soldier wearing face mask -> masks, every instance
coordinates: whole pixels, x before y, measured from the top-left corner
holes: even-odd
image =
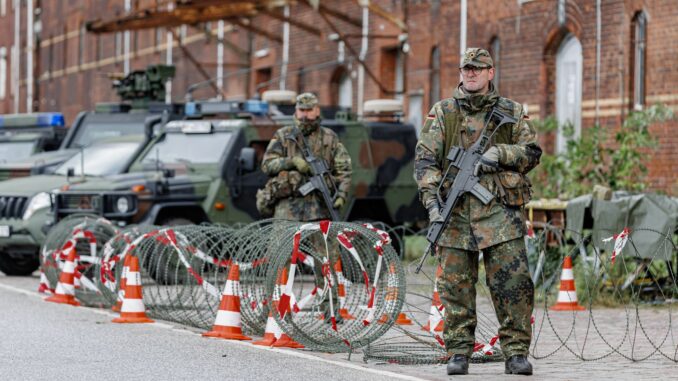
[[[325,160],[330,170],[338,192],[333,207],[340,210],[346,202],[351,183],[351,158],[334,131],[320,126],[321,120],[317,97],[311,93],[303,93],[297,97],[294,121],[297,128],[288,125],[278,130],[270,142],[264,155],[261,168],[263,172],[269,176],[274,184],[272,193],[273,217],[306,222],[330,218],[329,210],[318,192],[312,192],[302,197],[297,188],[307,182],[311,169],[302,154],[297,130],[300,131],[314,155]]]

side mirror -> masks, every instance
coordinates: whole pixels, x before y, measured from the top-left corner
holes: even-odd
[[[69,167],[68,169],[67,167],[67,178],[74,177],[74,169],[73,167]]]
[[[254,148],[249,147],[245,147],[241,149],[239,160],[239,164],[241,169],[249,172],[254,171],[255,167],[256,153]]]
[[[173,169],[164,168],[162,171],[164,179],[165,178],[174,178],[176,174],[175,170]]]

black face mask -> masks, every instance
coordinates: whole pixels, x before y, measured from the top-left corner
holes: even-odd
[[[318,129],[320,125],[320,116],[313,120],[311,120],[306,117],[301,117],[303,118],[297,119],[299,129],[305,136],[309,135]]]

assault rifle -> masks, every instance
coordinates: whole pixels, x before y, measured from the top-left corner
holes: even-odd
[[[468,191],[486,205],[493,199],[494,195],[479,183],[479,171],[482,157],[493,135],[505,123],[516,123],[517,119],[498,110],[494,107],[486,121],[479,138],[468,150],[458,146],[452,147],[447,154],[448,166],[436,192],[438,203],[442,205],[441,189],[444,181],[453,167],[458,170],[447,196],[442,212],[443,222],[431,222],[426,237],[429,243],[425,252],[414,273],[419,273],[430,251],[435,250],[445,228],[451,219],[452,211],[460,199]],[[494,118],[498,120],[492,133],[488,136],[484,133],[488,125]]]
[[[326,161],[321,158],[316,157],[311,151],[305,138],[296,126],[293,129],[293,136],[288,138],[297,142],[301,149],[305,161],[309,164],[312,174],[308,182],[303,185],[298,189],[300,193],[305,196],[316,190],[319,191],[328,210],[332,221],[339,221],[340,219],[338,211],[333,206],[336,199],[338,190],[332,178],[332,176]],[[330,182],[332,190],[327,186],[326,175]],[[297,136],[301,138],[298,141]]]

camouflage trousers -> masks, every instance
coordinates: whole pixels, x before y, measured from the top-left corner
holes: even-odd
[[[531,316],[534,305],[534,287],[529,273],[525,243],[523,237],[489,247],[483,250],[483,256],[486,274],[486,279],[500,326],[498,334],[502,350],[507,358],[513,355],[528,355],[532,335]],[[476,308],[476,284],[478,280],[479,252],[446,247],[439,247],[440,260],[443,267],[443,275],[438,281],[440,296],[445,309],[444,340],[448,354],[463,354],[468,356],[472,354],[475,341],[475,331],[477,323]]]

